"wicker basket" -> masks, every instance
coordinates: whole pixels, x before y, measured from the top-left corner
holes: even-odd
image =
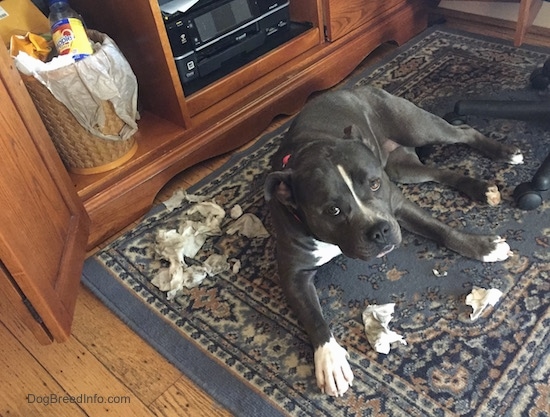
[[[79,174],[94,174],[104,172],[116,168],[130,159],[135,153],[137,149],[137,142],[133,136],[125,140],[108,140],[93,135],[84,129],[64,104],[57,100],[45,86],[32,76],[21,74],[24,82],[47,129],[61,158],[69,171]],[[107,101],[102,103],[106,118],[105,126],[99,130],[105,135],[117,135],[125,123],[116,114],[111,103]]]

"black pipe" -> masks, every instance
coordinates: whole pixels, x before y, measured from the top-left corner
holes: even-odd
[[[518,120],[539,120],[544,119],[548,120],[550,117],[550,101],[512,101],[484,100],[460,100],[455,105],[455,113],[459,115],[475,115]]]

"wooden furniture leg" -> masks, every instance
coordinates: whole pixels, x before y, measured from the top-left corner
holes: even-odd
[[[541,8],[544,0],[521,0],[516,29],[514,40],[514,44],[516,47],[520,46],[523,42],[526,33],[529,28],[532,24]]]
[[[515,32],[513,41],[515,46],[518,47],[523,43],[525,36],[528,30],[533,23],[542,6],[544,0],[476,0],[474,1],[495,2],[504,2],[519,3],[519,10],[515,28]],[[470,13],[472,12],[466,11],[464,13]],[[463,1],[470,1],[468,0],[460,0]]]

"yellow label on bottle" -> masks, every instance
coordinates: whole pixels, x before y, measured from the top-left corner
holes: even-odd
[[[91,44],[81,21],[76,18],[66,18],[59,21],[52,26],[52,36],[54,43],[59,55],[64,55],[68,54],[75,55],[91,55],[93,51]]]

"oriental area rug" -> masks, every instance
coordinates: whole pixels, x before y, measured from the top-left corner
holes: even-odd
[[[217,231],[203,241],[193,262],[200,264],[213,254],[227,256],[229,267],[191,287],[165,291],[153,284],[171,268],[157,248],[160,231],[177,230],[196,202],[182,199],[155,207],[139,225],[86,261],[83,282],[145,340],[236,416],[390,416],[394,417],[493,416],[547,416],[550,411],[550,196],[534,211],[522,211],[515,206],[512,195],[515,186],[530,179],[550,148],[550,121],[522,121],[468,115],[466,122],[497,140],[518,146],[526,156],[524,165],[508,165],[487,159],[466,146],[434,146],[422,154],[425,162],[497,182],[504,200],[496,208],[477,203],[457,192],[437,184],[399,185],[407,196],[443,222],[468,231],[505,236],[515,254],[505,262],[490,264],[466,259],[423,238],[404,232],[403,246],[382,258],[367,262],[338,257],[320,269],[316,282],[323,310],[336,338],[348,350],[355,379],[353,385],[341,399],[321,395],[315,381],[312,350],[304,331],[288,307],[280,290],[274,257],[275,242],[269,213],[263,198],[263,183],[269,169],[268,163],[288,125],[264,137],[187,192],[195,198],[213,201],[226,211]],[[529,87],[529,74],[550,56],[550,50],[525,46],[518,49],[498,40],[434,27],[398,49],[378,65],[348,80],[346,87],[366,84],[380,87],[440,116],[452,111],[457,100],[471,98],[550,100]],[[388,354],[377,353],[368,343],[361,315],[368,305],[396,303],[390,329],[403,336],[407,344],[394,344]],[[225,232],[235,221],[229,214],[237,204],[243,212],[255,215],[269,233],[251,237]],[[466,296],[476,287],[501,290],[502,297],[472,322]]]

